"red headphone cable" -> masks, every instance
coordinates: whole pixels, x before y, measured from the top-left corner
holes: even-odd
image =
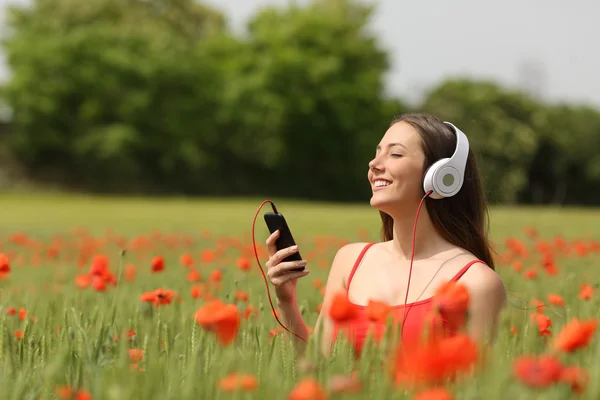
[[[408,279],[404,305],[403,310],[403,316],[401,330],[401,337],[402,337],[406,316],[407,311],[406,307],[410,286],[414,258],[415,248],[416,232],[418,219],[420,212],[422,206],[425,200],[433,191],[429,189],[422,198],[418,206],[414,222],[412,240],[411,258],[409,270],[409,274]]]
[[[305,343],[307,343],[307,340],[303,338],[283,325],[278,317],[271,298],[268,281],[266,276],[264,272],[258,256],[255,239],[255,223],[259,213],[262,208],[266,203],[270,203],[273,210],[273,212],[277,213],[277,210],[274,204],[271,200],[264,200],[259,207],[254,217],[252,225],[252,237],[254,253],[266,286],[267,293],[270,305],[273,312],[273,315],[279,324],[287,331],[291,333],[300,339]]]

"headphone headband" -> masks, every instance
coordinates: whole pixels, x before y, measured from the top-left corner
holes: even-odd
[[[451,128],[454,132],[457,140],[456,145],[455,151],[450,159],[450,163],[456,167],[463,176],[466,166],[469,150],[469,143],[468,139],[464,133],[454,125],[450,122],[444,121],[445,124]]]
[[[463,184],[465,170],[469,152],[469,141],[465,134],[452,123],[444,121],[444,124],[450,127],[453,132],[456,136],[456,147],[453,154],[450,158],[446,158],[436,161],[427,171],[423,183],[424,192],[432,191],[429,197],[437,199],[454,196],[461,188]]]

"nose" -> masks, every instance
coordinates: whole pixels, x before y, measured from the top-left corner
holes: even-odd
[[[372,171],[379,171],[382,169],[381,164],[377,156],[374,159],[369,162],[369,169]]]

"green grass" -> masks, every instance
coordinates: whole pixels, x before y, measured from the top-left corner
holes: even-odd
[[[322,359],[312,341],[308,351],[317,368],[313,373],[297,369],[291,347],[279,337],[271,338],[268,332],[278,326],[270,311],[264,284],[254,258],[250,258],[252,270],[246,274],[234,266],[240,250],[232,245],[215,261],[197,266],[204,282],[217,267],[223,271],[222,289],[213,295],[232,304],[235,289],[247,291],[251,305],[259,310],[258,317],[243,321],[239,335],[233,345],[224,347],[194,322],[194,313],[206,300],[192,298],[185,268],[179,264],[179,255],[189,252],[198,260],[204,249],[216,249],[223,238],[238,239],[242,245],[251,246],[250,228],[261,199],[128,199],[51,195],[19,196],[0,196],[0,252],[13,253],[22,260],[12,262],[12,273],[0,283],[0,310],[23,307],[35,321],[1,313],[0,321],[0,392],[5,399],[53,399],[55,386],[67,384],[87,390],[95,399],[284,398],[303,376],[315,376],[325,387],[332,374],[347,374],[354,368],[347,348],[341,346],[330,361]],[[578,299],[579,286],[588,276],[595,285],[594,268],[600,259],[598,255],[581,258],[564,258],[559,261],[560,275],[552,277],[542,273],[530,282],[504,264],[497,268],[510,292],[510,308],[504,313],[498,339],[493,349],[491,366],[470,380],[449,387],[457,399],[561,399],[569,397],[570,390],[563,384],[538,392],[527,388],[512,378],[510,365],[517,355],[543,352],[544,342],[529,323],[531,299],[545,300],[548,293],[562,294],[567,303],[566,308],[549,307],[546,314],[552,318],[554,333],[571,317],[591,318],[597,315],[598,300],[585,302]],[[311,203],[273,199],[290,224],[304,254],[315,250],[315,237],[328,236],[351,241],[358,240],[358,230],[367,230],[369,240],[379,239],[379,214],[367,205],[346,205]],[[600,210],[508,207],[490,209],[492,237],[501,247],[508,236],[524,239],[523,227],[535,226],[544,238],[600,238]],[[124,280],[102,292],[75,287],[75,276],[89,272],[89,259],[81,269],[76,262],[84,252],[108,254],[112,273],[121,277],[124,264],[135,264],[137,273],[134,281]],[[330,263],[337,248],[335,242],[314,257],[309,278],[299,281],[299,300],[308,326],[314,325],[321,296],[312,286],[313,278],[327,278],[327,268],[318,268],[317,261]],[[595,340],[587,349],[562,358],[565,363],[586,367],[592,380],[584,398],[595,399],[600,396],[598,356],[599,347]],[[229,372],[252,373],[260,379],[257,392],[231,394],[220,392],[215,383]],[[411,398],[412,394],[390,386],[384,374],[377,374],[363,383],[373,399]],[[139,301],[140,294],[159,288],[172,289],[180,295],[182,301],[154,309]],[[122,243],[115,243],[112,234],[125,236],[129,241],[139,235],[149,236],[158,231],[162,236],[147,251],[130,249],[121,259]],[[131,371],[126,348],[144,348],[143,372]],[[59,260],[46,260],[44,253],[57,233],[65,240]],[[22,231],[39,241],[24,248],[10,243],[9,236]],[[150,259],[157,254],[165,256],[166,270],[155,275],[150,272]],[[170,244],[164,239],[169,234],[194,237],[193,245]],[[133,342],[112,339],[129,328],[137,332]],[[267,231],[259,215],[256,232],[258,243],[263,244]],[[375,354],[359,364],[363,377],[379,356]],[[83,239],[70,233],[73,228],[86,228],[95,238]],[[364,394],[339,396],[330,393],[330,398],[366,398]],[[518,337],[509,335],[512,324],[519,329]],[[15,330],[25,331],[22,341],[15,338]],[[205,228],[214,234],[209,238],[201,238]],[[534,261],[525,261],[525,267],[534,265]],[[248,305],[237,303],[242,311]],[[36,254],[43,258],[36,264]]]
[[[199,200],[182,198],[168,199],[123,198],[62,195],[58,194],[25,196],[11,195],[0,196],[0,233],[20,230],[42,234],[65,230],[74,227],[82,227],[98,233],[108,228],[125,234],[133,234],[156,229],[169,232],[196,232],[207,227],[217,234],[236,234],[250,231],[253,217],[263,199],[221,199]],[[345,235],[351,230],[366,229],[377,238],[380,224],[379,214],[367,203],[352,205],[272,199],[285,216],[295,233],[308,236],[320,234]],[[559,233],[569,236],[599,235],[600,209],[513,207],[497,207],[490,209],[492,239],[499,240],[511,234],[520,234],[523,226],[532,225],[549,234]],[[256,227],[264,230],[260,218]],[[270,205],[266,204],[262,211],[270,211]]]

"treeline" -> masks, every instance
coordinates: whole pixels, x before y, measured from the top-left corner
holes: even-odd
[[[192,0],[35,0],[31,8],[7,8],[8,30],[2,45],[13,75],[0,94],[12,113],[9,132],[1,139],[12,157],[32,179],[57,182],[69,188],[98,192],[167,194],[292,196],[302,198],[351,201],[368,199],[370,191],[366,180],[367,164],[374,154],[374,148],[396,114],[411,111],[426,112],[454,122],[470,136],[471,146],[478,152],[490,201],[496,203],[600,204],[600,110],[569,104],[546,104],[491,82],[457,79],[446,81],[431,89],[418,107],[384,95],[384,75],[389,67],[388,55],[366,27],[374,9],[350,0],[321,0],[304,7],[264,8],[249,21],[244,37],[232,35],[221,12]]]

